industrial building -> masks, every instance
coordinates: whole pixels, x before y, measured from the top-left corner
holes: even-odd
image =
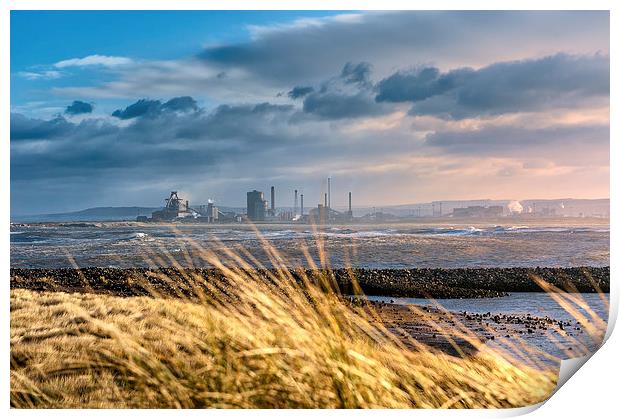
[[[327,178],[327,193],[324,194],[324,200],[322,204],[318,204],[317,207],[310,210],[308,216],[309,220],[313,222],[317,222],[321,224],[338,222],[339,223],[345,223],[353,221],[352,204],[352,196],[351,192],[348,192],[348,210],[341,212],[331,208],[331,178]],[[303,216],[303,194],[302,196],[302,218]]]
[[[162,210],[159,210],[152,213],[152,221],[171,221],[179,218],[192,217],[195,213],[189,206],[189,201],[179,198],[176,191],[171,191],[169,198],[165,199],[166,204]]]
[[[267,202],[264,198],[263,192],[255,190],[247,192],[247,218],[252,221],[265,221],[265,217],[267,212]],[[272,205],[275,204],[274,200],[274,196],[272,194]]]
[[[190,208],[188,200],[181,199],[176,191],[172,191],[169,197],[165,199],[166,204],[162,209],[153,212],[151,218],[144,216],[139,216],[135,219],[140,222],[177,221],[186,221],[211,223],[222,222],[235,222],[237,215],[233,212],[224,213],[217,208],[211,200],[205,205],[199,205],[194,208]]]
[[[200,205],[196,207],[196,209],[200,216],[201,220],[209,223],[213,223],[218,222],[220,218],[220,214],[225,215],[220,212],[213,202],[209,201],[207,205]]]

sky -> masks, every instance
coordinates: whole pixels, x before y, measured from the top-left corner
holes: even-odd
[[[11,214],[18,215],[69,211],[98,206],[159,206],[172,189],[196,204],[213,200],[223,206],[244,206],[247,190],[276,188],[277,205],[292,206],[294,188],[304,194],[306,207],[321,202],[327,177],[332,177],[332,207],[345,206],[349,190],[356,206],[382,206],[439,200],[558,198],[609,198],[609,12],[478,12],[293,12],[11,11]]]

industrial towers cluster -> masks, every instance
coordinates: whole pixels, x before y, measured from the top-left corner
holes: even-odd
[[[353,220],[351,192],[348,192],[348,211],[338,211],[332,208],[331,203],[331,178],[327,178],[327,191],[324,195],[324,203],[318,203],[316,207],[309,210],[307,214],[305,213],[304,202],[304,193],[300,194],[296,188],[294,191],[293,206],[293,211],[285,208],[278,211],[276,208],[275,187],[271,185],[270,192],[270,202],[268,203],[264,196],[263,192],[255,190],[247,192],[247,219],[254,222],[282,221],[324,223],[337,222],[349,222]],[[300,200],[301,205],[298,204]]]
[[[280,222],[315,223],[350,222],[354,220],[351,204],[351,192],[348,192],[348,211],[336,211],[331,206],[331,178],[327,178],[327,191],[324,195],[324,202],[311,209],[306,214],[304,204],[304,194],[295,189],[293,193],[293,207],[276,207],[276,193],[275,186],[270,187],[270,203],[266,200],[262,191],[254,190],[247,192],[247,205],[245,214],[239,214],[234,211],[221,211],[210,199],[206,205],[190,206],[189,201],[179,197],[177,191],[172,191],[165,201],[165,206],[161,209],[153,212],[151,217],[138,216],[137,221],[146,222],[191,221],[211,223],[241,222],[245,220],[253,222]]]

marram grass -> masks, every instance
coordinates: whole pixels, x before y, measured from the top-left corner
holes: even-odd
[[[14,407],[35,407],[256,408],[351,408],[510,407],[523,406],[543,401],[554,390],[556,371],[542,371],[515,364],[498,356],[476,355],[466,358],[458,358],[428,350],[408,350],[384,332],[371,325],[360,312],[355,312],[335,296],[318,291],[302,293],[296,286],[280,293],[245,279],[237,290],[243,300],[211,303],[147,297],[126,298],[91,294],[71,294],[12,290],[11,298],[11,402]]]
[[[227,283],[208,283],[188,271],[184,284],[195,284],[192,294],[179,289],[179,295],[191,294],[193,298],[169,298],[159,295],[126,298],[107,295],[11,290],[11,406],[21,408],[409,408],[504,408],[525,406],[544,401],[555,389],[558,368],[534,368],[503,353],[486,349],[473,355],[455,357],[433,350],[415,342],[407,346],[374,319],[372,309],[352,306],[334,291],[328,275],[311,278],[302,275],[302,284],[295,282],[277,253],[266,245],[274,265],[282,267],[266,277],[259,276],[249,266],[257,261],[242,251],[244,258],[227,250],[224,258],[205,253],[204,258],[222,271]],[[474,345],[482,345],[473,334],[463,331],[462,335]]]

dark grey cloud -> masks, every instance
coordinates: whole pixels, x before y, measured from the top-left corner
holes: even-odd
[[[609,57],[605,55],[574,56],[563,53],[538,59],[496,63],[477,70],[466,68],[462,68],[443,73],[433,66],[412,71],[398,72],[377,83],[377,102],[412,102],[413,106],[410,113],[416,115],[433,115],[445,118],[461,119],[471,117],[518,112],[528,112],[556,108],[573,108],[593,103],[606,104],[609,97]]]
[[[175,137],[179,138],[192,138],[231,139],[241,139],[258,144],[268,145],[273,142],[281,141],[279,134],[274,134],[280,131],[276,127],[287,126],[294,109],[292,105],[276,105],[268,103],[262,103],[253,105],[220,105],[210,113],[194,119],[177,130]]]
[[[86,119],[76,124],[67,120],[61,116],[57,116],[49,120],[45,120],[27,117],[21,114],[15,113],[11,113],[11,117],[10,138],[11,142],[17,141],[38,140],[50,140],[59,141],[70,138],[95,138],[116,133],[120,130],[118,127],[100,119]]]
[[[162,105],[162,110],[181,111],[179,112],[198,111],[198,106],[196,100],[189,96],[181,96],[183,97],[178,97],[170,99],[170,100]]]
[[[62,115],[49,120],[43,120],[35,118],[29,118],[21,114],[12,113],[10,120],[10,136],[11,140],[42,139],[49,139],[61,136],[66,135],[74,130],[75,125],[69,122]]]
[[[457,119],[561,108],[575,108],[592,105],[607,105],[609,98],[609,57],[605,55],[574,56],[561,53],[537,59],[495,63],[479,69],[459,68],[443,73],[437,67],[423,67],[412,70],[398,71],[373,85],[370,76],[371,66],[367,63],[347,63],[339,75],[322,83],[320,88],[304,95],[303,112],[327,119],[338,119],[380,115],[390,110],[389,103],[412,102],[411,115],[430,115],[448,119]]]
[[[312,114],[325,119],[336,119],[353,118],[378,115],[383,114],[384,110],[372,100],[372,97],[363,92],[360,92],[352,95],[329,92],[323,93],[314,93],[307,96],[303,103],[303,111],[309,114]]]
[[[112,116],[122,119],[130,119],[138,117],[147,116],[155,116],[160,113],[161,109],[161,102],[158,100],[152,100],[142,99],[128,106],[124,109],[118,109],[113,112]]]
[[[254,105],[220,106],[211,112],[137,112],[129,105],[128,115],[151,115],[147,118],[134,118],[128,126],[116,126],[98,118],[87,119],[75,124],[61,117],[45,120],[30,118],[20,114],[11,114],[12,170],[12,179],[34,179],[38,177],[55,178],[70,176],[86,176],[90,174],[138,168],[157,169],[164,173],[179,170],[194,169],[198,166],[206,164],[212,159],[224,159],[238,152],[250,152],[262,147],[268,149],[272,146],[286,140],[286,132],[293,109],[291,105],[277,105],[264,103]],[[55,139],[49,147],[36,151],[27,146],[28,140]]]
[[[532,44],[540,51],[574,51],[578,53],[591,53],[599,50],[609,53],[609,12],[519,11],[416,11],[418,12],[363,13],[348,19],[336,18],[322,19],[314,25],[295,25],[259,31],[249,42],[208,47],[198,57],[211,66],[221,67],[225,71],[232,68],[241,68],[247,73],[258,77],[263,83],[297,85],[310,82],[316,83],[329,74],[333,74],[341,69],[342,63],[372,60],[376,73],[384,76],[404,65],[419,65],[432,62],[440,68],[458,65],[479,66],[495,61],[504,61],[532,55]]]
[[[322,83],[319,88],[306,94],[303,103],[303,112],[324,119],[342,119],[364,117],[379,115],[386,113],[386,106],[376,103],[374,99],[373,85],[370,79],[371,65],[365,62],[357,63],[347,62],[338,76],[330,78]]]
[[[301,98],[313,92],[314,88],[310,86],[296,86],[287,93],[288,97],[292,99],[296,99]]]
[[[113,112],[112,116],[125,120],[140,117],[157,117],[163,112],[197,112],[199,109],[196,100],[189,96],[182,96],[173,98],[162,104],[161,100],[155,100],[141,99],[123,109],[118,109]]]
[[[365,62],[355,63],[351,62],[347,62],[344,66],[341,73],[340,77],[347,83],[355,83],[364,85],[369,83],[371,81],[369,79],[371,71],[371,67],[370,63]]]
[[[376,102],[415,102],[423,100],[433,96],[442,94],[454,88],[454,78],[441,75],[439,69],[435,67],[426,67],[409,71],[399,71],[380,81],[377,85],[377,89]],[[470,72],[474,70],[461,70],[459,72]]]
[[[72,104],[67,106],[64,113],[71,115],[77,115],[81,114],[92,113],[93,109],[93,105],[89,103],[77,100],[75,100]]]

